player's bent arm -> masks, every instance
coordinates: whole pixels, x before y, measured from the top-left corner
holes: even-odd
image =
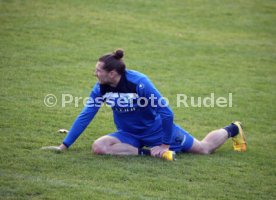
[[[170,144],[172,136],[173,126],[174,115],[167,102],[166,101],[148,78],[144,78],[139,85],[140,86],[138,89],[140,95],[145,97],[149,99],[149,102],[154,96],[154,104],[156,111],[160,116],[162,121],[162,125],[164,134],[162,139],[163,143],[164,144],[166,145]]]

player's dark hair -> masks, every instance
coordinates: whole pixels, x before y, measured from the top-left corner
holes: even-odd
[[[103,69],[109,72],[113,70],[115,70],[118,74],[122,74],[121,75],[125,73],[126,66],[122,59],[124,55],[124,51],[121,49],[116,49],[115,52],[105,55],[99,58],[99,61],[104,63]]]

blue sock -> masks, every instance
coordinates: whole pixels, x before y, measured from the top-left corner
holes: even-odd
[[[223,128],[226,130],[228,134],[228,138],[233,137],[234,137],[239,133],[239,129],[238,126],[232,123],[231,124]]]

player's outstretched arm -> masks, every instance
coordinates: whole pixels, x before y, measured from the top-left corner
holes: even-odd
[[[67,149],[67,147],[63,144],[59,145],[61,146],[47,146],[40,148],[43,150],[47,150],[52,151],[61,152]]]

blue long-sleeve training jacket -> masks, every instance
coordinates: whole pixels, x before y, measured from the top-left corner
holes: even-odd
[[[86,128],[92,120],[104,102],[112,108],[114,120],[117,130],[129,133],[134,134],[139,138],[153,133],[162,130],[164,134],[162,140],[163,144],[170,144],[173,130],[173,113],[159,92],[150,81],[146,75],[132,70],[128,70],[122,75],[118,84],[115,88],[108,85],[103,85],[96,83],[91,92],[90,97],[82,111],[76,119],[64,140],[63,144],[69,148]]]

